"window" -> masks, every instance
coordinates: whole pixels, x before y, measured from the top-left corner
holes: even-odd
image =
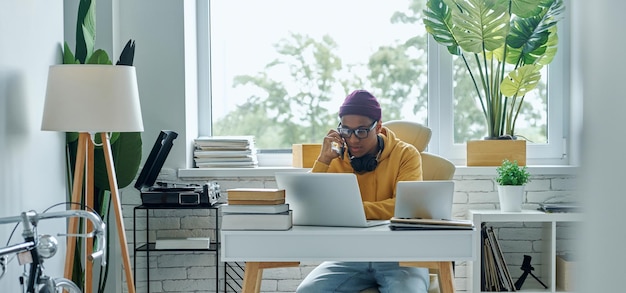
[[[210,30],[210,91],[209,95],[211,126],[208,135],[254,135],[257,148],[264,150],[290,150],[293,143],[319,143],[325,134],[338,123],[337,111],[346,94],[355,89],[367,89],[377,96],[383,107],[383,120],[410,119],[427,125],[434,130],[429,150],[451,159],[461,165],[464,161],[466,140],[483,138],[482,117],[476,104],[466,93],[459,64],[426,34],[420,15],[427,0],[321,0],[315,1],[293,0],[212,0],[207,10]],[[528,130],[528,163],[567,164],[562,157],[566,123],[563,113],[568,85],[564,73],[568,72],[563,60],[567,60],[568,28],[564,20],[559,25],[560,52],[544,75],[541,90],[528,97],[533,106],[526,111],[529,123],[522,123]]]

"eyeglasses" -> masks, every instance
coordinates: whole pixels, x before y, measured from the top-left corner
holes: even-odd
[[[364,128],[352,129],[341,127],[341,123],[338,124],[337,130],[341,136],[345,139],[346,139],[350,138],[353,133],[359,139],[363,139],[368,137],[370,131],[373,130],[376,125],[378,121],[374,121],[374,123],[368,128]]]

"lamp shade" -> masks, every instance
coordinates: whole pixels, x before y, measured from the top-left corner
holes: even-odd
[[[105,65],[70,64],[66,65],[52,65],[49,69],[42,124],[41,130],[73,132],[138,132],[143,131],[143,126],[135,67],[119,65]]]

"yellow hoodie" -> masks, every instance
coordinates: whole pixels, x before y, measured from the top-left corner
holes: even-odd
[[[423,180],[422,170],[421,155],[415,147],[398,139],[394,133],[387,128],[383,127],[380,134],[384,142],[384,148],[379,158],[377,168],[373,171],[360,174],[356,174],[367,219],[389,219],[394,215],[395,203],[395,190],[397,181],[412,181]],[[344,155],[343,160],[340,158],[332,160],[329,165],[316,161],[312,168],[311,172],[328,173],[354,173],[348,156]]]

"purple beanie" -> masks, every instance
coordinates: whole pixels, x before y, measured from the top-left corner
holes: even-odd
[[[345,115],[357,115],[366,116],[373,119],[377,121],[381,119],[381,109],[380,105],[377,100],[372,94],[365,90],[355,90],[346,97],[343,103],[340,108],[339,113],[339,117],[343,117]]]

